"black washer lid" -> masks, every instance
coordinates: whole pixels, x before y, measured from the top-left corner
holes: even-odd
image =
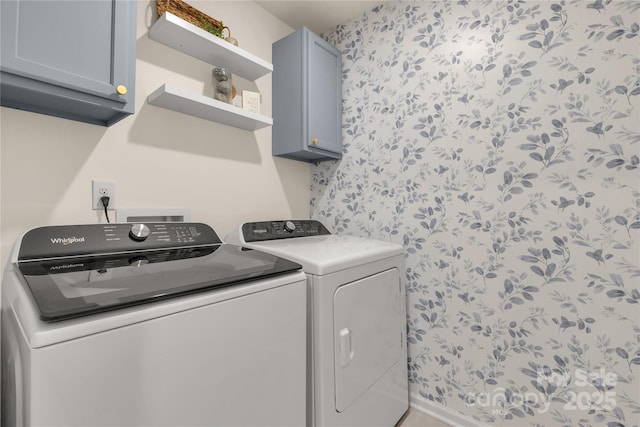
[[[212,227],[199,223],[152,223],[136,225],[134,233],[130,234],[133,224],[96,224],[41,227],[27,232],[21,241],[17,266],[33,297],[43,321],[56,321],[207,291],[222,287],[240,285],[256,280],[301,270],[300,264],[267,253],[222,243]],[[140,227],[147,227],[145,239],[140,240]]]

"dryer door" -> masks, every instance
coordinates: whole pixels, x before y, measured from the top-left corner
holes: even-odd
[[[392,366],[400,361],[402,345],[402,329],[405,322],[401,318],[401,284],[398,269],[391,269],[339,287],[334,294],[334,313],[335,385],[336,409],[339,413],[344,411],[384,375]]]

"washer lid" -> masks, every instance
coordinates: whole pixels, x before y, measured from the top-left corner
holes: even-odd
[[[324,235],[249,243],[245,246],[265,251],[301,264],[304,272],[316,275],[324,275],[391,257],[403,254],[403,247],[394,243],[365,238],[349,236]]]
[[[273,255],[226,244],[220,245],[174,248],[163,250],[132,252],[94,256],[90,255],[18,262],[17,266],[33,296],[42,321],[56,321],[146,303],[238,284],[299,270],[300,265]]]

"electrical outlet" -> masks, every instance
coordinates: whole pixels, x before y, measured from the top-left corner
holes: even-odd
[[[104,181],[92,180],[92,210],[103,210],[104,207],[100,199],[104,196],[109,197],[109,203],[107,209],[111,210],[115,209],[115,183],[112,181]]]

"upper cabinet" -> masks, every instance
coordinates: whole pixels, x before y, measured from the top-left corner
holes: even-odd
[[[137,2],[124,0],[61,1],[2,0],[0,4],[1,31],[0,36],[0,101],[5,106],[105,126],[109,126],[134,113]]]
[[[233,74],[251,80],[255,80],[272,72],[274,66],[260,58],[219,38],[196,26],[166,11],[154,24],[149,31],[150,38],[207,63],[225,68]],[[269,117],[247,111],[233,105],[222,102],[206,96],[190,92],[174,86],[170,83],[163,85],[148,96],[147,102],[153,105],[194,116],[251,131],[270,126],[274,121]]]
[[[304,161],[318,161],[342,158],[342,69],[341,52],[314,33],[304,27],[273,44],[273,106],[272,151],[273,155]]]

